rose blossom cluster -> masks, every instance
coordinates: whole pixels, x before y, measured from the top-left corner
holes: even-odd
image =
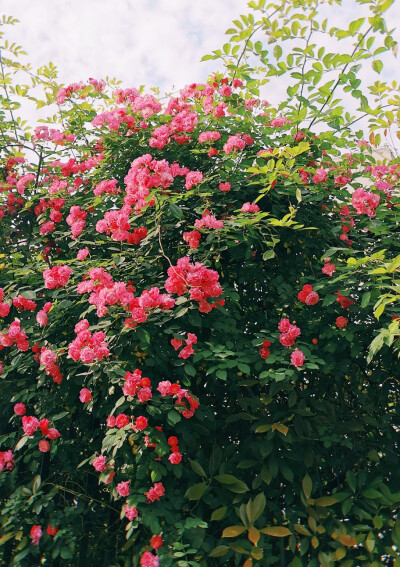
[[[55,383],[60,384],[63,378],[59,365],[56,363],[57,357],[56,353],[49,349],[42,346],[39,359],[40,363],[44,365],[46,373],[52,377]]]
[[[115,178],[110,180],[104,180],[97,184],[93,191],[93,192],[95,196],[99,196],[104,193],[115,195],[119,193],[121,191],[117,186],[118,182]]]
[[[126,190],[126,195],[123,202],[130,207],[134,206],[135,213],[139,214],[142,210],[148,206],[154,206],[155,202],[154,197],[150,197],[150,193],[151,189],[157,188],[164,191],[172,185],[176,176],[180,176],[187,175],[190,171],[186,168],[182,168],[177,164],[170,165],[166,160],[157,161],[149,154],[144,154],[132,162],[131,167],[125,178]]]
[[[338,291],[334,293],[338,296],[337,297],[336,301],[339,302],[340,306],[344,309],[347,309],[349,312],[349,307],[352,305],[354,305],[354,301],[349,298],[345,296],[341,295],[340,291]]]
[[[140,566],[143,567],[159,567],[159,558],[151,553],[150,551],[146,551],[141,557],[140,560]]]
[[[4,347],[10,347],[16,345],[19,350],[25,352],[29,349],[29,345],[28,338],[25,331],[21,329],[19,320],[16,320],[11,323],[9,327],[8,332],[0,334],[0,344]]]
[[[300,302],[304,303],[307,305],[315,305],[319,300],[319,296],[315,291],[314,293],[312,285],[306,284],[298,294],[298,298]]]
[[[165,489],[162,483],[160,482],[156,482],[145,494],[146,497],[149,502],[159,501],[161,497],[165,495]]]
[[[152,398],[151,382],[149,378],[145,377],[142,377],[142,371],[137,369],[132,373],[128,371],[124,377],[125,383],[122,389],[125,396],[137,397],[140,402],[144,403],[148,401]]]
[[[7,303],[2,301],[4,296],[4,291],[1,287],[0,290],[0,317],[7,317],[10,311],[10,305]]]
[[[188,419],[192,417],[199,406],[199,402],[193,398],[186,389],[182,389],[178,383],[172,383],[168,380],[159,382],[157,389],[160,393],[162,397],[172,396],[171,397],[176,396],[175,404],[178,408],[182,416]],[[188,408],[184,400],[189,404]],[[183,407],[183,411],[179,408]]]
[[[49,312],[52,307],[52,303],[50,302],[46,302],[42,309],[38,311],[36,315],[36,319],[37,323],[41,326],[46,326],[48,321],[47,313]]]
[[[192,333],[188,333],[187,339],[185,339],[186,346],[181,350],[178,356],[180,358],[186,359],[190,357],[194,353],[193,344],[197,344],[197,336]],[[183,340],[177,339],[171,339],[171,344],[176,351],[183,345]]]
[[[32,311],[36,310],[37,305],[33,300],[27,299],[21,295],[19,295],[12,299],[14,305],[17,309],[19,311]]]
[[[260,357],[265,360],[269,357],[271,353],[269,349],[270,345],[271,347],[271,342],[265,339],[264,339],[260,349],[259,350]]]
[[[172,137],[178,143],[184,143],[190,140],[190,137],[181,135],[183,133],[191,133],[198,124],[198,114],[189,107],[191,105],[186,105],[186,107],[176,113],[170,123],[158,127],[152,132],[152,136],[149,141],[149,146],[161,149],[165,147],[165,145],[169,143]],[[169,111],[173,111],[171,107]]]
[[[85,277],[84,281],[80,282],[77,287],[77,291],[81,294],[90,292],[89,303],[97,306],[97,313],[98,317],[104,317],[108,312],[108,306],[113,305],[128,305],[133,301],[135,288],[122,282],[114,282],[112,276],[102,268],[92,268]]]
[[[323,273],[326,275],[332,276],[334,272],[335,270],[336,272],[336,266],[332,263],[330,263],[329,258],[324,258],[324,265],[322,269],[322,273]]]
[[[83,91],[89,87],[82,82],[78,83],[73,83],[65,87],[60,88],[57,92],[56,99],[59,104],[65,104],[65,99],[71,97],[75,93],[79,93],[79,91]],[[99,81],[95,79],[90,78],[88,82],[92,86],[91,90],[100,93],[103,91],[106,85],[105,81],[101,80]],[[79,98],[85,98],[89,94],[81,92],[79,95]]]
[[[170,436],[168,439],[168,444],[171,448],[171,453],[168,459],[170,463],[175,465],[180,463],[182,460],[182,455],[179,450],[178,440],[176,436]]]
[[[80,206],[74,205],[70,209],[69,214],[66,219],[67,224],[71,227],[72,237],[74,239],[78,237],[82,232],[85,226],[85,220],[87,215],[86,211],[82,210]]]
[[[39,203],[35,206],[34,211],[36,216],[43,215],[48,208],[50,211],[50,220],[43,222],[40,226],[39,230],[41,234],[45,235],[55,230],[57,223],[61,222],[63,214],[62,214],[61,210],[65,203],[65,199],[59,198],[52,198],[48,199],[40,199]],[[56,192],[67,187],[67,182],[54,181],[49,188],[49,192]]]
[[[248,145],[252,145],[254,142],[250,135],[244,134],[238,134],[229,136],[227,142],[224,144],[223,149],[224,153],[228,155],[233,151],[237,151],[243,149]]]
[[[134,326],[138,323],[142,323],[146,321],[151,310],[158,308],[162,310],[168,310],[173,308],[175,304],[175,300],[168,294],[162,294],[158,287],[153,287],[148,290],[144,290],[139,297],[133,298],[129,305],[129,310],[131,313],[131,317],[125,320],[125,324],[129,326]]]
[[[66,285],[67,284],[72,273],[72,269],[68,266],[64,265],[59,265],[49,269],[44,270],[43,275],[44,280],[46,289],[57,289]]]
[[[219,221],[212,215],[207,214],[203,214],[201,219],[197,219],[194,226],[197,228],[209,228],[216,229],[223,228],[224,224],[223,221]]]
[[[81,360],[83,363],[88,364],[92,363],[96,360],[101,360],[105,357],[109,357],[109,352],[108,345],[105,341],[106,336],[103,331],[97,331],[93,334],[88,330],[89,324],[88,320],[84,319],[75,325],[76,338],[71,342],[68,348],[69,356],[76,361]]]
[[[130,422],[130,418],[125,414],[119,414],[116,416],[110,415],[107,419],[107,426],[111,428],[118,427],[116,428],[121,429],[127,426]],[[137,431],[141,431],[147,428],[148,424],[147,418],[143,416],[138,416],[133,424],[131,424],[131,428]]]
[[[66,134],[57,129],[50,129],[44,125],[39,127],[35,128],[33,137],[32,138],[33,141],[43,140],[44,141],[52,141],[56,144],[63,145],[67,142],[72,142],[76,139],[74,134]]]
[[[291,324],[289,319],[285,318],[279,322],[278,327],[279,331],[281,331],[281,334],[279,338],[280,343],[287,348],[289,348],[293,346],[296,339],[301,333],[300,328],[295,325]]]
[[[176,266],[171,266],[168,270],[168,278],[165,283],[165,289],[170,293],[175,293],[180,296],[185,294],[189,290],[190,299],[194,300],[199,302],[199,312],[208,313],[219,304],[223,304],[220,300],[212,304],[208,303],[207,298],[218,298],[222,293],[222,288],[218,282],[219,278],[219,274],[215,271],[207,268],[202,263],[198,262],[194,264],[190,264],[190,258],[186,256],[179,259]]]
[[[375,210],[378,205],[380,201],[380,196],[375,194],[371,192],[366,191],[362,188],[358,188],[352,195],[352,200],[351,198],[352,206],[355,208],[358,215],[365,213],[367,216],[372,217],[376,216]]]
[[[9,451],[0,451],[0,471],[3,471],[4,469],[8,470],[12,470],[13,469],[15,465],[14,460],[14,456],[11,450],[7,450]]]
[[[25,414],[22,418],[22,425],[24,433],[29,437],[32,437],[39,428],[41,433],[46,439],[41,439],[38,444],[39,450],[42,452],[48,452],[50,449],[50,443],[46,440],[48,439],[53,440],[61,436],[59,432],[56,428],[49,428],[49,421],[46,417],[40,420],[33,416],[25,416]]]
[[[183,240],[188,244],[190,248],[194,249],[198,248],[201,237],[201,233],[199,231],[195,230],[194,231],[186,232],[183,233]]]
[[[260,211],[260,209],[258,205],[253,203],[247,202],[243,204],[241,208],[241,211],[247,213],[256,213]]]

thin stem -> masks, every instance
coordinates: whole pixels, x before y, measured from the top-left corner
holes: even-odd
[[[11,105],[11,102],[6,84],[6,80],[5,76],[1,49],[0,50],[0,62],[1,70],[3,81],[3,88],[5,92],[7,100],[8,100]],[[15,136],[17,141],[19,141],[19,139],[16,127],[16,121],[13,114],[11,107],[9,109],[13,125]]]
[[[340,83],[340,78],[339,76],[330,93],[323,104],[318,113],[310,123],[309,128],[310,130],[314,123],[321,114],[323,110],[328,103],[331,99],[336,89]],[[343,74],[346,70],[350,63],[353,63],[353,57],[364,40],[369,33],[373,28],[371,25],[369,28],[363,35],[355,47],[353,51],[350,56],[351,57],[351,61],[345,64],[339,75]]]

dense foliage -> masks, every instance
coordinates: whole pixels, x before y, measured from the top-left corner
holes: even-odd
[[[399,565],[399,380],[400,160],[376,160],[370,144],[380,144],[380,132],[392,136],[399,116],[397,84],[376,83],[369,89],[358,90],[361,61],[371,59],[376,72],[382,71],[378,55],[397,46],[382,17],[391,1],[360,0],[365,16],[343,31],[320,21],[318,0],[291,0],[269,6],[262,0],[229,31],[232,41],[210,57],[226,59],[224,70],[205,83],[191,85],[162,102],[149,93],[99,80],[59,86],[53,65],[35,71],[20,63],[21,48],[3,41],[2,53],[0,225],[1,236],[0,307],[1,326],[0,473],[1,512],[0,560],[3,565],[205,566],[210,565],[280,566]],[[33,100],[41,107],[58,103],[56,114],[32,130],[17,116],[20,96]],[[275,109],[258,95],[266,76],[276,81],[286,72],[291,78],[287,100]],[[322,30],[333,41],[351,37],[355,42],[350,55],[320,52],[314,37]],[[341,90],[360,102],[350,117],[332,95]],[[350,126],[365,115],[370,117],[371,136]],[[260,31],[275,47],[271,56],[268,45],[251,40]],[[31,84],[14,84],[22,72],[31,74]],[[373,51],[368,36],[382,43]]]

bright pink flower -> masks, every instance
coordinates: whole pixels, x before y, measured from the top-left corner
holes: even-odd
[[[48,319],[47,314],[44,310],[40,310],[36,315],[36,319],[37,323],[41,326],[46,326],[48,322]]]
[[[140,563],[141,567],[159,567],[159,558],[148,551],[147,551],[141,556]]]
[[[165,495],[165,489],[162,484],[163,483],[159,482],[154,484],[154,486],[150,488],[148,492],[145,492],[147,499],[151,502],[160,500],[161,497]]]
[[[106,420],[107,426],[112,428],[116,426],[116,420],[115,416],[111,415],[107,417],[107,422]]]
[[[85,388],[84,388],[80,390],[80,393],[79,398],[82,403],[87,403],[92,399],[92,395],[89,389]]]
[[[195,222],[195,227],[198,228],[209,228],[216,229],[223,228],[224,224],[223,221],[218,221],[214,216],[205,214],[207,215],[203,215],[201,219],[197,219]]]
[[[118,484],[116,488],[117,492],[120,496],[125,497],[129,495],[130,493],[130,486],[129,488],[130,481],[123,481]]]
[[[313,291],[309,294],[308,294],[305,300],[305,303],[308,305],[315,305],[319,300],[319,295],[315,292]]]
[[[126,504],[124,508],[125,516],[127,519],[131,521],[138,516],[138,512],[136,508],[137,507],[131,507],[127,505]]]
[[[104,470],[106,462],[106,456],[102,455],[100,455],[93,460],[92,464],[96,471],[101,472]]]
[[[220,183],[219,185],[219,189],[223,192],[229,192],[231,189],[231,184],[228,182],[224,182],[226,183]]]
[[[40,451],[44,453],[49,451],[50,449],[50,443],[46,440],[40,440],[38,446]]]
[[[80,249],[77,254],[77,258],[79,261],[83,261],[89,254],[89,249],[87,248],[83,248],[85,249]]]
[[[116,416],[115,422],[115,426],[120,429],[124,427],[129,424],[130,418],[125,414],[118,414],[120,415]]]
[[[22,419],[22,425],[24,432],[27,436],[32,436],[38,428],[39,426],[39,421],[36,417],[28,416],[23,416]]]
[[[193,353],[194,355],[194,350],[191,344],[186,346],[180,351],[180,352],[178,356],[180,358],[186,359],[190,357]]]
[[[326,262],[322,269],[322,273],[326,274],[327,275],[332,276],[335,270],[336,270],[336,266],[333,264],[327,261]]]
[[[352,199],[351,199],[353,207],[355,208],[358,215],[365,213],[367,216],[372,217],[376,216],[375,210],[378,205],[380,201],[380,196],[373,193],[365,191],[362,187],[358,189],[353,192]]]
[[[138,398],[141,403],[144,403],[148,401],[152,398],[152,393],[151,388],[148,387],[144,387],[140,389],[138,393]]]
[[[30,531],[30,536],[32,539],[32,544],[34,545],[38,545],[39,543],[39,541],[43,534],[42,530],[40,525],[33,525]]]
[[[43,275],[45,282],[45,287],[48,289],[56,289],[65,286],[68,282],[69,278],[72,273],[72,269],[68,266],[64,266],[61,265],[57,266],[52,267],[54,268],[44,270]]]
[[[203,175],[201,172],[195,171],[189,171],[186,175],[186,179],[185,186],[187,190],[190,190],[193,186],[202,182],[203,180]]]
[[[305,359],[305,357],[302,351],[296,349],[295,351],[291,353],[291,360],[292,364],[296,367],[300,367],[303,366]]]
[[[182,460],[182,454],[179,452],[172,452],[168,459],[171,463],[172,464],[179,464]]]
[[[243,204],[241,208],[241,211],[247,213],[247,212],[251,213],[255,213],[260,211],[260,209],[257,204],[247,202]]]
[[[17,415],[22,416],[26,414],[26,407],[24,403],[18,403],[14,405],[14,413]]]

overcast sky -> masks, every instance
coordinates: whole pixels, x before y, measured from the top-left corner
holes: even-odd
[[[59,68],[59,82],[66,83],[85,81],[90,77],[96,78],[115,77],[123,81],[124,86],[159,86],[162,91],[171,90],[172,86],[180,88],[189,83],[205,81],[210,72],[221,66],[219,62],[200,63],[201,56],[221,47],[227,39],[224,33],[234,19],[243,13],[248,13],[247,0],[25,0],[0,0],[0,14],[13,15],[21,22],[13,27],[7,26],[7,38],[23,46],[28,53],[28,61],[37,67],[51,61]],[[330,15],[336,20],[329,24],[345,25],[360,16],[360,6],[353,0],[344,0],[342,9],[336,6],[330,9]],[[284,95],[285,84],[278,78],[269,84],[264,95],[274,104]],[[390,27],[400,27],[400,0],[396,0],[386,16]],[[399,79],[398,61],[388,59],[385,65],[384,79]],[[368,72],[371,76],[371,82],[380,78],[370,70],[371,66],[367,63]]]

